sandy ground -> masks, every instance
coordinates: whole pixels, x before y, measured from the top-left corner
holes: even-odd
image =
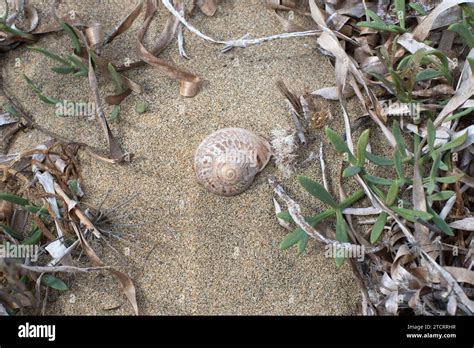
[[[187,61],[179,57],[175,40],[161,56],[201,76],[205,81],[198,96],[191,99],[179,97],[177,83],[148,66],[127,72],[127,76],[143,86],[144,94],[130,96],[123,104],[119,122],[111,127],[125,150],[133,154],[133,162],[123,165],[104,164],[82,153],[80,157],[87,201],[98,203],[110,188],[114,189],[105,206],[111,206],[138,191],[141,195],[129,206],[130,222],[150,222],[146,226],[126,231],[128,242],[111,241],[118,253],[106,247],[98,247],[98,253],[106,262],[128,272],[135,280],[141,314],[293,314],[348,315],[357,313],[359,293],[348,264],[337,270],[333,260],[324,257],[322,248],[311,241],[305,253],[297,257],[296,250],[280,251],[278,245],[287,232],[277,224],[272,203],[273,192],[266,182],[269,174],[281,176],[272,162],[258,177],[249,190],[233,198],[212,196],[196,183],[193,171],[193,155],[198,144],[210,133],[224,127],[242,127],[268,137],[274,127],[292,127],[286,105],[274,86],[274,80],[280,76],[296,91],[312,90],[334,84],[333,70],[329,60],[318,52],[314,38],[283,40],[221,54],[218,47],[205,42],[185,31],[186,48],[192,59]],[[25,73],[42,87],[45,94],[64,99],[89,101],[87,79],[53,74],[49,68],[55,64],[39,54],[22,47],[7,54],[2,61],[7,86],[42,125],[65,136],[103,148],[105,144],[98,123],[84,118],[59,118],[54,115],[54,107],[40,102],[20,77]],[[48,309],[48,314],[132,314],[131,309],[112,277],[105,275],[81,275],[68,280],[72,290],[64,295],[54,295]],[[214,17],[206,17],[198,11],[192,21],[202,31],[218,38],[237,38],[247,33],[257,36],[279,33],[281,29],[273,14],[259,1],[239,1],[225,0]],[[119,19],[133,8],[136,1],[65,1],[60,8],[61,16],[74,9],[86,21],[101,21],[109,31]],[[135,37],[141,22],[141,16],[130,30],[111,45],[104,54],[117,61],[134,58]],[[322,206],[307,194],[291,178],[283,181],[293,196],[299,197],[309,213],[321,211]],[[41,37],[37,45],[62,53],[69,51],[70,43],[65,35],[59,33]],[[47,138],[36,130],[19,135],[10,151],[14,152],[37,145]],[[327,168],[333,192],[337,192],[335,179],[339,164],[333,151],[326,144]],[[160,4],[159,13],[149,31],[149,43],[158,37],[167,16],[166,9]],[[332,127],[341,132],[342,118],[338,105],[332,105],[334,118],[327,122]],[[319,162],[315,161],[312,165],[298,172],[321,180]],[[141,100],[147,101],[150,107],[145,114],[137,114],[133,107]],[[318,139],[309,145],[308,151],[318,151],[322,130],[316,130],[313,135]],[[100,79],[102,96],[113,92],[113,85]],[[34,2],[43,16],[47,14],[50,2]]]

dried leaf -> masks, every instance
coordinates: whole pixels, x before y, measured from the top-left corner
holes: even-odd
[[[97,82],[95,73],[93,68],[92,61],[92,57],[89,51],[89,62],[88,75],[89,83],[95,105],[96,113],[98,120],[103,130],[108,143],[109,149],[109,154],[110,158],[118,162],[126,161],[130,156],[122,150],[118,142],[113,135],[108,124],[101,104]]]
[[[116,277],[120,284],[124,293],[131,305],[136,315],[139,315],[138,307],[136,299],[136,292],[135,287],[132,280],[128,275],[113,268],[108,268],[109,272],[110,272]],[[94,266],[99,267],[103,267],[105,266],[101,259],[97,255],[86,240],[83,234],[80,230],[76,228],[75,230],[77,234],[82,246],[85,253],[88,257]]]
[[[468,231],[474,231],[474,217],[469,217],[463,219],[452,222],[448,225],[452,228]]]
[[[421,42],[425,40],[428,36],[432,28],[434,23],[439,16],[445,11],[454,6],[458,5],[462,3],[474,3],[474,0],[444,0],[421,21],[413,31],[413,36],[416,40]],[[452,22],[448,23],[451,24]]]
[[[141,13],[144,1],[140,1],[134,9],[122,20],[118,23],[111,33],[107,34],[104,39],[101,46],[105,46],[114,40],[118,36],[128,30],[135,20],[139,15]]]
[[[170,77],[180,81],[180,95],[187,97],[193,97],[197,94],[201,80],[198,76],[192,74],[186,71],[175,68],[169,63],[154,56],[152,52],[148,51],[143,44],[143,39],[156,10],[156,4],[152,1],[147,1],[147,13],[143,25],[138,34],[138,54],[140,58],[148,64],[158,69]],[[163,39],[170,39],[168,37]]]

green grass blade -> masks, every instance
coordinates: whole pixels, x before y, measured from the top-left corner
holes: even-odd
[[[36,51],[43,54],[44,55],[49,58],[61,63],[62,65],[66,65],[68,66],[70,65],[68,61],[64,58],[46,49],[40,47],[34,46],[28,46],[29,49]]]
[[[123,93],[125,89],[125,88],[122,77],[118,74],[114,67],[112,63],[109,63],[108,66],[108,70],[115,84],[116,88],[116,93],[119,94]]]
[[[19,205],[24,206],[28,205],[29,203],[30,202],[26,199],[22,197],[8,193],[0,192],[0,200],[8,201],[8,202]]]
[[[0,223],[0,228],[4,230],[4,232],[11,236],[12,237],[18,240],[22,240],[23,238],[23,236],[19,233],[14,230],[10,227],[6,225]]]
[[[63,29],[69,37],[71,40],[73,44],[75,53],[78,54],[81,52],[81,47],[79,39],[73,28],[68,24],[62,21],[61,20],[60,24]]]

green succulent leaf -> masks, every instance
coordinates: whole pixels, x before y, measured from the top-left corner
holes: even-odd
[[[454,234],[450,226],[431,208],[428,205],[427,210],[433,217],[432,219],[436,226],[444,233],[450,236],[453,236]]]
[[[369,140],[370,129],[365,129],[362,133],[358,140],[357,147],[357,162],[358,166],[363,166],[365,161],[365,156],[366,150]]]
[[[430,152],[431,152],[434,150],[434,146],[436,135],[436,133],[434,125],[432,121],[430,120],[428,120],[427,127],[427,139]]]
[[[58,67],[52,67],[51,70],[56,73],[61,74],[68,74],[72,73],[76,71],[74,67],[70,66],[62,66]]]
[[[82,61],[80,57],[73,53],[68,56],[68,58],[73,65],[78,69],[80,70],[74,75],[76,75],[79,73],[84,73],[85,71],[86,75],[84,76],[87,76],[88,70],[88,66]]]
[[[368,160],[380,166],[392,166],[394,165],[394,161],[388,158],[381,156],[376,155],[370,152],[366,151],[365,155]]]
[[[416,222],[416,218],[418,217],[426,221],[430,220],[432,217],[432,215],[426,212],[415,210],[408,209],[404,208],[401,208],[397,206],[391,206],[390,208],[396,213],[406,219],[412,222]]]
[[[420,4],[413,2],[409,2],[409,4],[407,4],[421,16],[425,16],[426,15],[426,11],[422,8]]]
[[[48,210],[46,208],[42,207],[40,207],[32,205],[26,205],[25,207],[24,205],[25,210],[26,210],[34,214],[38,214],[42,215],[43,214],[47,214],[48,212]]]
[[[384,227],[387,221],[388,216],[386,212],[381,212],[376,221],[372,229],[370,237],[370,241],[373,245],[378,240],[384,229]]]
[[[416,82],[419,82],[433,79],[435,78],[444,76],[442,72],[432,69],[426,69],[421,71],[416,74]]]
[[[341,242],[348,242],[349,240],[347,232],[347,226],[345,221],[341,210],[337,209],[336,212],[336,239]]]
[[[297,243],[298,251],[298,255],[302,254],[306,248],[307,245],[309,240],[309,236],[305,233],[302,237]]]
[[[137,113],[142,114],[146,112],[148,106],[146,102],[142,101],[138,103],[137,104],[135,108],[135,109]]]
[[[399,185],[397,181],[393,181],[393,182],[390,186],[389,190],[387,194],[386,200],[386,204],[389,205],[389,206],[394,204],[398,196],[399,190]]]
[[[360,171],[361,173],[362,168],[358,166],[350,166],[346,168],[345,168],[342,175],[344,177],[349,177],[358,174]]]
[[[109,63],[108,65],[108,69],[111,76],[115,84],[116,88],[116,93],[119,94],[123,93],[125,90],[125,86],[122,78],[115,69],[115,68],[112,63]]]
[[[397,144],[397,147],[402,155],[402,157],[405,157],[405,155],[407,152],[406,148],[406,144],[401,133],[400,127],[398,121],[394,121],[393,123],[392,130],[394,136]]]
[[[465,142],[468,136],[468,132],[466,131],[464,134],[457,138],[450,141],[442,146],[441,147],[438,151],[442,152],[453,149],[460,146],[461,145]]]
[[[335,149],[338,153],[347,153],[349,158],[349,163],[354,163],[356,160],[352,153],[350,151],[346,143],[343,139],[339,134],[328,127],[326,127],[325,131],[326,135]]]
[[[401,155],[399,149],[396,149],[394,152],[394,159],[395,167],[397,174],[398,178],[404,180],[404,174],[403,170],[402,161]]]
[[[456,182],[464,176],[464,173],[463,173],[456,175],[452,176],[440,177],[435,177],[435,180],[438,182],[447,184],[451,184]]]
[[[299,240],[303,238],[307,234],[301,229],[299,228],[294,231],[288,234],[281,242],[279,246],[280,251],[281,250],[285,250],[289,248],[299,242]]]
[[[369,175],[368,174],[364,175],[364,177],[366,180],[374,184],[389,186],[392,185],[393,181],[393,180],[388,179],[380,177]]]
[[[42,231],[36,226],[35,227],[32,233],[26,238],[22,241],[22,244],[27,245],[34,245],[38,243],[41,239],[43,235]]]
[[[41,279],[42,284],[59,291],[64,291],[68,290],[68,288],[66,284],[60,279],[50,274],[44,274]]]
[[[404,31],[405,29],[405,0],[395,0],[395,8],[399,22],[400,26]]]
[[[386,31],[394,33],[403,33],[404,29],[398,26],[384,23],[377,14],[369,9],[367,9],[366,12],[367,16],[372,20],[370,21],[362,21],[357,23],[357,26],[362,27],[366,27],[382,31]]]
[[[117,121],[121,110],[120,105],[115,105],[113,109],[109,118],[109,121],[112,122],[112,123]]]
[[[454,196],[456,192],[447,190],[446,191],[442,191],[429,195],[428,198],[431,201],[443,201],[448,199]]]
[[[33,90],[40,100],[46,103],[55,105],[57,104],[61,104],[62,102],[61,100],[51,97],[46,96],[42,94],[42,91],[28,76],[24,75],[23,76],[27,83]]]

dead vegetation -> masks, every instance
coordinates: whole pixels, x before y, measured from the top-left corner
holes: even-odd
[[[176,36],[181,57],[188,58],[182,33],[186,29],[206,41],[222,46],[221,53],[275,40],[312,36],[317,38],[318,48],[334,62],[336,85],[300,95],[280,80],[276,86],[288,103],[295,126],[293,130],[275,130],[272,143],[276,165],[287,178],[307,161],[319,158],[323,173],[322,184],[305,177],[297,178],[304,188],[328,206],[327,210],[310,217],[302,216],[301,209],[274,177],[269,180],[277,196],[288,207],[285,212],[275,200],[279,223],[286,228],[298,225],[281,243],[281,250],[297,245],[299,254],[304,251],[310,238],[334,248],[336,264],[349,261],[362,293],[362,313],[366,315],[389,314],[472,315],[474,311],[472,257],[473,244],[472,189],[474,185],[472,106],[474,60],[472,28],[474,9],[463,1],[364,1],[302,1],[290,0],[266,1],[267,9],[274,12],[285,33],[260,38],[216,39],[202,32],[189,22],[196,7],[209,16],[215,15],[218,4],[215,0],[193,1],[189,9],[179,0],[162,0],[162,4],[169,12],[169,17],[154,47],[146,48],[144,38],[157,10],[157,1],[143,0],[108,33],[100,23],[85,23],[78,17],[58,17],[59,1],[55,1],[50,12],[50,22],[40,19],[34,7],[24,1],[6,1],[8,10],[0,21],[0,51],[7,52],[24,43],[31,49],[59,63],[53,72],[88,78],[97,120],[108,144],[108,152],[65,138],[42,127],[23,108],[0,78],[0,89],[7,101],[7,107],[0,111],[0,127],[9,127],[2,138],[0,215],[3,240],[8,243],[40,246],[41,257],[35,262],[27,258],[20,263],[2,258],[1,313],[15,314],[28,307],[38,313],[44,312],[49,289],[66,290],[67,285],[58,274],[79,272],[108,271],[116,277],[136,314],[138,309],[133,281],[125,273],[104,264],[91,247],[90,241],[113,236],[113,212],[81,204],[82,196],[80,167],[75,155],[80,148],[97,159],[113,163],[123,163],[131,160],[131,155],[124,151],[110,130],[109,123],[119,120],[120,105],[132,93],[141,93],[141,87],[123,75],[125,71],[147,64],[179,82],[179,94],[188,98],[197,95],[202,79],[158,57]],[[341,158],[339,201],[330,193],[324,173],[324,151],[302,160],[297,155],[297,150],[312,141],[311,133],[322,127],[331,114],[321,98],[338,100],[342,109],[345,132],[342,136],[329,128],[324,131]],[[136,41],[139,60],[125,64],[104,59],[100,53],[131,26],[142,13],[144,18]],[[8,145],[17,132],[33,127],[55,139],[19,154],[7,155]],[[71,52],[67,57],[34,45],[39,36],[62,30],[71,39]],[[391,159],[371,153],[369,128],[355,141],[353,133],[364,126],[380,132],[393,152]],[[115,107],[108,118],[103,111],[96,75],[105,76],[115,84],[115,94],[106,97],[105,102]],[[365,113],[355,122],[350,121],[346,99],[355,95]],[[396,168],[396,177],[378,177],[370,174],[367,163]],[[26,81],[40,100],[53,105],[64,101],[46,95],[25,75]],[[83,252],[89,259],[90,267],[80,268],[73,265],[72,256]],[[355,180],[361,188],[348,196],[343,190],[342,180]],[[362,234],[360,216],[373,216],[370,234]],[[315,24],[304,29],[293,20],[295,16],[311,17]],[[361,251],[366,255],[362,263],[349,256]],[[333,232],[325,220],[334,217],[337,229]],[[353,208],[354,203],[363,200],[367,207]],[[147,107],[137,104],[136,112],[143,112]]]

